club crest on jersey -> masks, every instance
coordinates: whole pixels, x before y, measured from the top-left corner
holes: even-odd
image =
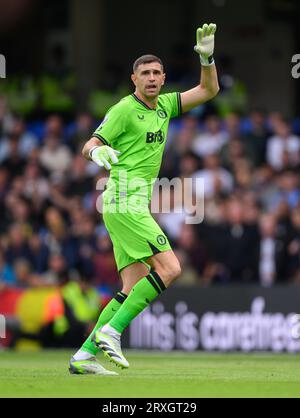
[[[166,112],[162,110],[158,110],[157,113],[159,117],[165,119],[167,117],[167,113]]]
[[[157,242],[161,245],[165,245],[167,241],[166,242],[166,238],[162,235],[158,235],[157,238]]]
[[[164,142],[164,133],[160,130],[156,132],[147,132],[146,139],[146,143],[154,143],[158,142],[160,144]]]

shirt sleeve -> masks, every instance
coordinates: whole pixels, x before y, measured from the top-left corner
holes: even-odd
[[[161,97],[163,101],[163,105],[166,111],[170,116],[170,118],[178,117],[182,114],[181,99],[180,93],[176,92],[172,93],[169,93],[161,95]]]
[[[111,145],[117,137],[118,138],[125,130],[126,114],[121,106],[115,105],[108,111],[99,127],[96,129],[92,136],[97,138],[101,140],[105,145]]]

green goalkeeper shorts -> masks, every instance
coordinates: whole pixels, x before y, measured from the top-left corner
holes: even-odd
[[[129,212],[123,213],[113,213],[108,210],[110,205],[104,205],[103,215],[103,219],[113,244],[113,249],[116,263],[119,272],[128,265],[138,261],[145,263],[148,258],[155,254],[172,249],[166,236],[154,219],[149,211],[133,213]]]

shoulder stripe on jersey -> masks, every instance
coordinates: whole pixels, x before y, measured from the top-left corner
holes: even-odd
[[[101,140],[104,144],[105,145],[109,145],[109,144],[106,140],[106,139],[102,137],[102,136],[97,133],[93,133],[92,136],[97,138]]]
[[[182,113],[182,108],[181,97],[180,93],[177,92],[177,96],[178,108],[178,115],[179,117]]]
[[[145,103],[141,100],[133,93],[132,95],[135,100],[141,104],[146,108],[149,110],[155,110],[151,108]]]

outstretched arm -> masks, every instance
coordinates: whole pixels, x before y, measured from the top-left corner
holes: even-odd
[[[197,28],[197,44],[193,49],[199,54],[201,66],[201,71],[200,84],[194,88],[185,92],[181,93],[181,99],[182,111],[186,112],[197,106],[206,102],[216,96],[219,91],[219,88],[217,72],[213,57],[214,47],[214,37],[216,30],[216,25],[212,24],[208,25],[204,24],[202,28]]]

